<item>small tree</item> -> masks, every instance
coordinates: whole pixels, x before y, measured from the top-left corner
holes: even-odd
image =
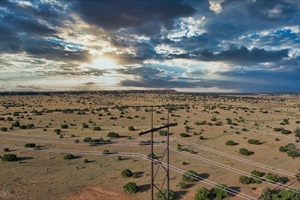
[[[8,129],[5,127],[1,127],[1,131],[6,132]]]
[[[190,182],[198,181],[197,180],[197,174],[198,176],[197,172],[196,172],[192,170],[189,170],[183,174],[182,177],[183,181]]]
[[[134,126],[129,126],[128,129],[130,131],[134,131],[135,130]]]
[[[32,148],[36,146],[36,144],[34,143],[27,143],[23,146],[27,148]]]
[[[92,130],[96,131],[100,131],[102,129],[98,126],[96,126],[92,128],[94,129]]]
[[[138,185],[137,187],[136,183],[132,182],[129,182],[123,186],[123,189],[127,192],[132,193],[136,193],[138,190]]]
[[[237,143],[232,140],[228,140],[226,143],[226,145],[233,146],[237,144]]]
[[[196,192],[194,198],[194,200],[210,200],[211,198],[211,193],[207,188],[203,187],[201,188],[199,188]]]
[[[218,184],[213,187],[211,191],[213,195],[214,194],[217,198],[218,199],[223,199],[229,196],[227,189],[228,187],[226,185],[222,184]]]
[[[70,160],[75,158],[74,155],[70,154],[65,154],[64,157],[65,160]]]
[[[241,148],[239,151],[240,154],[245,155],[250,155],[250,151],[245,148]]]
[[[15,161],[17,160],[17,156],[14,154],[4,154],[1,159],[4,161],[10,162]]]
[[[114,138],[119,138],[120,137],[118,133],[114,132],[109,132],[107,135],[107,137]]]
[[[165,189],[164,188],[161,192],[159,191],[155,193],[155,199],[158,200],[173,200],[175,199],[175,195],[174,191],[170,190],[169,191],[169,198],[167,198],[167,190]]]
[[[67,129],[68,127],[68,125],[66,124],[62,124],[61,127],[63,129]]]
[[[265,188],[262,190],[262,194],[260,195],[262,195],[264,200],[272,200],[272,190],[269,188]]]
[[[122,171],[121,174],[123,177],[132,177],[133,175],[132,171],[128,169],[126,169]]]

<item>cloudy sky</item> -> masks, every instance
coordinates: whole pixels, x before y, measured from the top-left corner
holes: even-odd
[[[94,90],[133,89],[157,89],[168,88],[191,92],[300,92],[300,2],[296,0],[174,0],[61,0],[0,0],[0,91]]]

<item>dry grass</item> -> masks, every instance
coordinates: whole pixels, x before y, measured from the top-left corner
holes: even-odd
[[[5,132],[0,131],[2,149],[0,155],[6,154],[2,148],[7,147],[20,158],[18,162],[0,162],[1,172],[0,199],[76,199],[96,199],[100,196],[110,199],[144,199],[150,196],[150,162],[137,157],[122,156],[123,160],[119,161],[116,155],[102,155],[101,152],[106,149],[112,152],[127,152],[148,155],[151,147],[137,145],[142,140],[149,140],[149,134],[138,137],[138,132],[150,129],[151,113],[144,110],[155,104],[154,121],[154,128],[166,124],[167,112],[164,106],[168,104],[177,105],[177,110],[172,111],[170,121],[179,125],[170,129],[172,141],[170,145],[176,149],[178,144],[185,148],[199,153],[186,155],[175,151],[170,152],[171,159],[170,164],[184,170],[195,170],[204,178],[217,183],[221,183],[257,198],[264,187],[274,187],[267,184],[244,185],[238,182],[239,177],[238,170],[248,173],[255,169],[266,173],[270,172],[277,173],[271,170],[280,169],[293,174],[299,173],[299,158],[293,159],[278,151],[279,147],[291,143],[298,145],[295,141],[294,133],[287,135],[272,131],[276,127],[282,127],[293,131],[300,125],[295,122],[299,119],[299,97],[290,95],[280,96],[259,96],[225,95],[221,96],[211,95],[132,93],[125,94],[121,93],[107,94],[88,93],[75,95],[66,93],[62,94],[45,95],[1,96],[0,105],[0,115],[6,119],[0,122],[0,127],[10,127],[17,119],[22,124],[34,124],[35,128],[22,130],[16,127],[12,130]],[[181,174],[171,171],[171,187],[180,199],[192,199],[196,190],[201,186],[210,187],[200,181],[189,185],[189,189],[183,190],[176,186],[181,180]],[[111,131],[119,133],[122,137],[118,139],[112,139],[112,144],[92,146],[82,140],[86,137],[110,139],[105,136]],[[263,168],[238,161],[229,157],[211,152],[214,150],[261,164],[273,167],[269,169]],[[142,191],[132,195],[123,192],[123,185],[131,181],[136,182]],[[127,168],[138,174],[138,178],[125,178],[121,177],[121,171]],[[54,133],[54,129],[61,129],[61,124],[69,124],[68,129],[62,129],[63,139]],[[24,143],[36,143],[42,150],[36,150],[24,148]],[[242,156],[237,152],[243,147],[255,153],[249,156]],[[77,157],[73,160],[64,160],[62,154],[71,151]],[[300,187],[300,182],[291,177],[287,185],[296,188]],[[157,185],[161,186],[164,178],[164,172],[160,169],[157,178]],[[191,137],[181,138],[179,133],[186,132],[185,126],[189,126]],[[248,144],[247,139],[257,139],[264,143],[260,145]],[[159,146],[155,148],[155,155],[161,156],[165,149]],[[235,146],[225,146],[226,140],[233,140],[239,144]],[[226,118],[230,118],[239,126],[234,126],[226,124]],[[167,140],[155,132],[154,141]],[[194,125],[202,121],[211,122],[213,125]],[[217,121],[210,121],[213,117],[224,124],[220,126],[214,125]],[[77,109],[72,113],[61,113],[65,109]],[[284,119],[289,119],[289,124],[279,125]],[[93,126],[100,126],[102,131],[94,131]],[[122,112],[115,107],[128,106]],[[127,126],[134,126],[137,130],[129,131]],[[42,116],[34,114],[32,110],[42,112]],[[186,140],[201,146],[185,144]],[[82,128],[83,123],[89,124],[89,128]],[[19,112],[21,116],[13,116],[13,112]],[[200,140],[198,136],[204,136],[207,140]],[[6,117],[12,117],[14,121],[8,121]],[[79,109],[86,114],[77,114]],[[76,139],[81,141],[77,144],[73,143]],[[89,159],[90,163],[84,163],[85,159]],[[173,140],[182,139],[184,143]],[[183,160],[189,165],[182,165]],[[132,141],[126,138],[131,135]],[[241,197],[230,197],[235,200]],[[256,191],[250,188],[256,186]],[[281,141],[274,141],[277,137]],[[222,166],[232,167],[226,169]]]

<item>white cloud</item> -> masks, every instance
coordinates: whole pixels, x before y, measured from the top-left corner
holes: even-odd
[[[223,10],[222,9],[221,3],[225,1],[223,0],[209,0],[210,8],[210,10],[214,11],[217,15],[219,13]]]

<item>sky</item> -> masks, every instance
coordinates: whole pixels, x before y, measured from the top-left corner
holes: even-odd
[[[256,92],[300,92],[300,1],[296,0],[143,0],[6,0],[0,0],[0,91],[33,91],[104,90],[173,89],[183,92],[228,92],[233,93]]]

